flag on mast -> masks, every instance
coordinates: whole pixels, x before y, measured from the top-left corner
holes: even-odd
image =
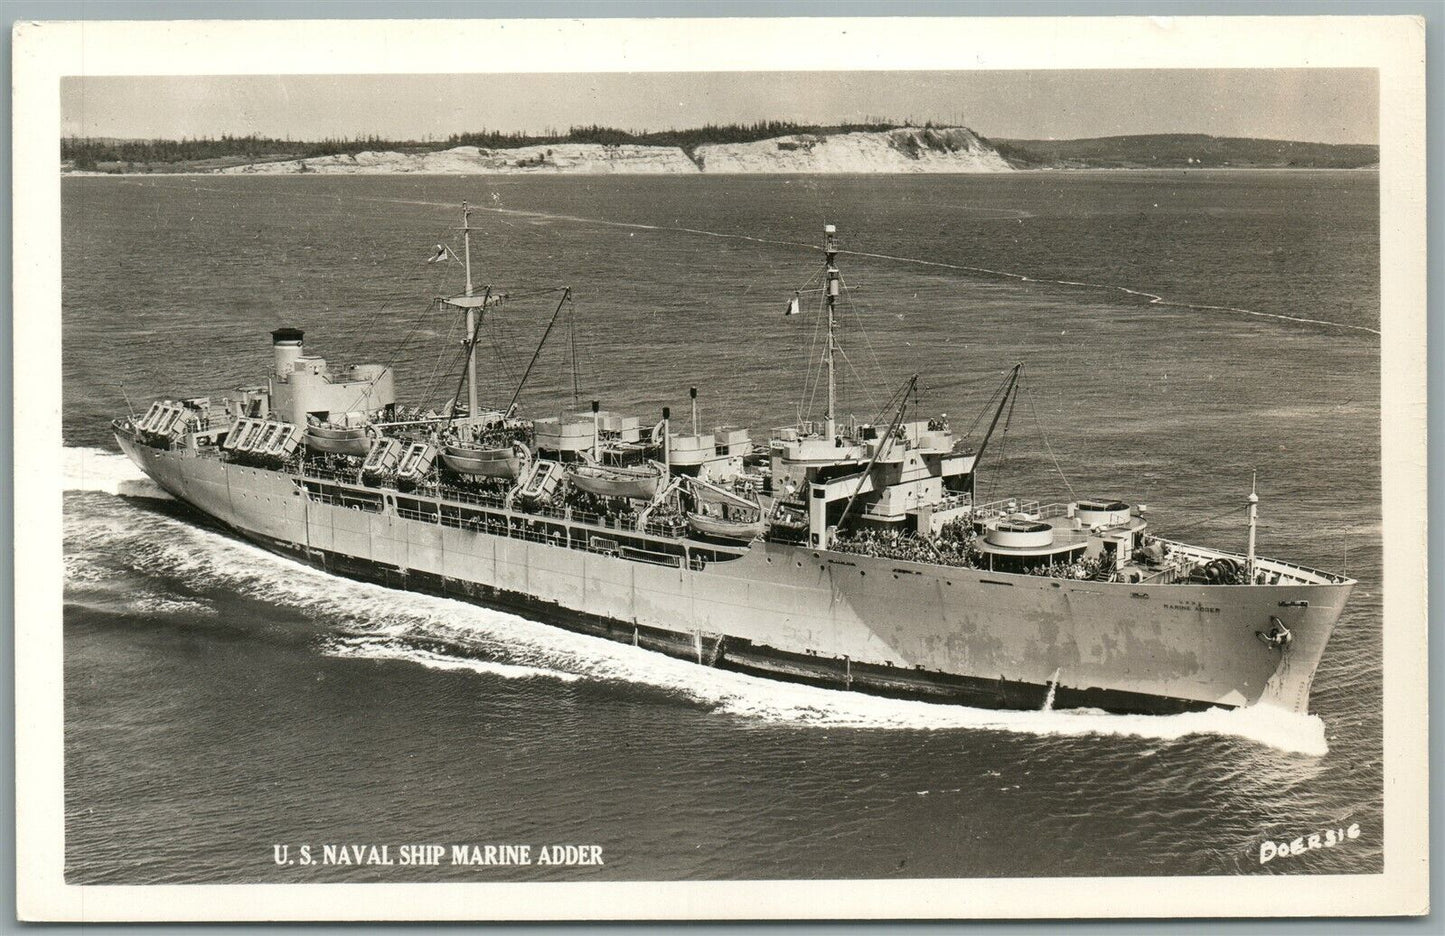
[[[449,252],[447,248],[444,244],[438,244],[436,247],[436,254],[427,261],[429,263],[434,263],[446,259]]]
[[[789,301],[784,314],[786,316],[799,314],[801,310],[800,305],[800,296],[796,294]]]

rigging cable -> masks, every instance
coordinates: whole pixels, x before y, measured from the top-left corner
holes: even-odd
[[[869,405],[876,407],[877,403],[869,387],[868,383],[857,370],[852,363],[846,352],[841,345],[835,345],[835,349],[843,358],[849,370],[858,382],[861,387]]]
[[[435,299],[425,305],[412,324],[402,341],[393,352],[391,357],[380,371],[370,380],[365,388],[346,412],[351,411],[364,400],[368,397],[383,374],[391,370],[405,348],[419,329],[424,318],[435,307]]]
[[[995,387],[982,409],[970,425],[959,437],[960,442],[968,438],[979,425],[984,417],[995,408],[995,401],[999,399],[999,395],[1003,392],[1008,382],[1008,376]]]
[[[438,351],[431,374],[428,379],[420,398],[423,403],[429,403],[434,393],[439,387],[439,376],[443,360],[455,333],[458,320],[458,316],[451,316],[452,322],[445,339]]]
[[[818,383],[821,379],[821,366],[816,353],[818,338],[822,325],[822,315],[815,316],[814,325],[805,360],[807,361],[802,396],[799,402],[796,418],[799,423],[803,422],[805,412],[811,412],[816,396]],[[800,288],[794,291],[799,300],[801,308],[801,294],[806,291],[812,291],[811,284],[816,280],[820,280],[821,273],[815,271],[806,278]]]
[[[1016,381],[1008,400],[1008,408],[1000,436],[999,451],[997,462],[1000,468],[1006,463],[1008,438],[1008,431],[1010,427],[1015,404],[1018,398]],[[998,471],[990,473],[987,490],[989,496],[984,498],[985,502],[991,501],[994,488],[994,481],[1002,472]]]
[[[1199,526],[1231,515],[1244,512],[1248,510],[1248,504],[1244,504],[1211,516],[1203,518],[1181,526],[1171,528],[1171,536],[1181,532],[1189,530]]]
[[[869,351],[875,371],[875,377],[880,385],[886,385],[887,381],[880,360],[872,343],[871,338],[863,324],[862,305],[854,301],[851,289],[843,280],[840,273],[839,280],[842,285],[842,291],[850,314],[854,320],[858,331],[862,336]]]
[[[1028,392],[1026,403],[1037,427],[1045,449],[1053,463],[1056,470],[1063,481],[1071,496],[1075,502],[1079,499],[1061,466],[1050,444],[1042,421],[1038,415],[1034,403],[1032,389],[1030,385],[1024,385],[1024,390]]]
[[[579,365],[576,348],[576,322],[575,305],[569,302],[567,315],[568,319],[570,359],[572,382],[573,404],[574,408],[580,404],[579,371]]]

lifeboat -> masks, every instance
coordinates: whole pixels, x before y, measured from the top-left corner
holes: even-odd
[[[403,445],[399,440],[392,438],[378,438],[373,442],[368,455],[363,465],[363,473],[369,476],[382,475],[395,469],[400,460],[403,450]]]
[[[265,429],[268,421],[259,419],[242,420],[242,425],[238,426],[238,439],[234,447],[234,451],[240,453],[246,453],[251,451]]]
[[[184,427],[187,421],[184,406],[166,401],[158,401],[153,404],[145,415],[135,424],[138,429],[149,436],[159,439],[168,437],[177,430]]]
[[[248,433],[252,424],[256,420],[246,417],[240,417],[230,428],[221,444],[222,451],[233,452],[237,449],[242,437]]]
[[[467,445],[446,445],[441,453],[442,461],[452,470],[462,474],[511,479],[518,477],[525,455],[519,451],[520,446],[510,445],[499,447],[479,447]]]
[[[301,442],[301,433],[297,425],[289,423],[283,423],[281,429],[266,451],[267,455],[284,460],[290,457]]]
[[[435,447],[429,443],[418,441],[408,446],[401,458],[396,472],[399,479],[414,481],[421,480],[432,467],[437,453]]]
[[[517,490],[517,497],[529,501],[541,500],[550,497],[563,476],[562,468],[557,462],[546,459],[539,459],[533,464]]]
[[[572,485],[583,491],[605,497],[623,497],[636,500],[650,500],[655,496],[662,478],[662,472],[654,466],[624,467],[581,464],[575,464],[568,467],[568,478]]]
[[[749,543],[763,534],[770,526],[759,503],[734,491],[698,478],[685,477],[678,479],[696,506],[686,512],[687,522],[694,532],[708,537]]]
[[[762,535],[768,529],[768,522],[760,518],[749,521],[729,520],[704,514],[688,512],[687,519],[689,526],[697,533],[716,538],[746,542],[750,542]]]
[[[366,426],[352,427],[307,426],[305,442],[308,449],[327,453],[365,457],[369,454],[371,447],[371,439]]]
[[[258,455],[267,455],[275,444],[283,438],[285,423],[273,422],[268,424],[250,447],[250,451]]]

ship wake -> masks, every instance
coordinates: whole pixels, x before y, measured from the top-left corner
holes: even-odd
[[[452,677],[521,679],[566,684],[611,683],[650,687],[747,724],[815,729],[993,731],[1064,737],[1101,736],[1171,741],[1192,736],[1229,736],[1295,754],[1320,756],[1327,752],[1323,722],[1317,717],[1260,707],[1165,716],[1118,716],[1097,711],[1058,709],[1011,712],[893,699],[787,683],[700,666],[623,644],[576,634],[510,614],[464,603],[338,578],[133,501],[102,497],[66,505],[66,600],[85,602],[108,578],[143,577],[148,594],[169,587],[193,601],[215,605],[231,594],[274,604],[282,616],[297,616],[317,622],[321,633],[310,646],[323,655],[369,663],[422,666]],[[92,449],[66,449],[66,490],[131,495],[144,490],[138,473],[123,456]],[[148,617],[158,616],[139,606],[133,611]]]
[[[63,451],[63,491],[91,491],[117,495],[158,499],[171,499],[169,495],[153,482],[124,454],[97,448],[66,446]]]

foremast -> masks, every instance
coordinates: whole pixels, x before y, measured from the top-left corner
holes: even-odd
[[[836,264],[838,250],[836,243],[836,225],[825,223],[824,232],[825,278],[824,289],[827,323],[827,339],[825,353],[827,372],[827,402],[825,414],[825,438],[832,440],[837,438],[836,411],[836,390],[834,358],[836,349],[835,336],[835,307],[841,284],[840,272]]]
[[[478,410],[476,318],[476,309],[470,302],[465,304],[467,351],[468,417],[476,417]],[[467,202],[462,202],[463,224],[463,260],[465,280],[464,289],[464,298],[471,299],[474,293],[470,255],[470,230],[469,220],[471,209]]]

